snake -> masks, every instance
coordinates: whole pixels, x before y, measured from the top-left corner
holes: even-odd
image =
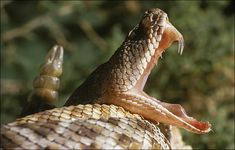
[[[184,47],[184,40],[182,34],[171,24],[166,13],[158,7],[145,11],[139,23],[127,34],[125,39],[121,45],[115,52],[108,61],[97,67],[88,77],[72,94],[62,108],[54,108],[53,103],[58,100],[59,77],[62,73],[63,55],[63,47],[58,45],[54,46],[48,53],[40,69],[39,75],[34,80],[34,89],[30,96],[30,101],[28,106],[24,108],[21,118],[16,119],[16,121],[1,126],[1,147],[6,148],[19,148],[68,149],[72,148],[79,149],[105,149],[109,148],[126,149],[171,149],[176,147],[173,145],[174,137],[171,127],[182,128],[190,132],[198,134],[204,134],[211,131],[211,124],[208,122],[201,122],[187,115],[183,107],[179,104],[170,104],[149,95],[143,90],[149,75],[156,64],[166,50],[171,46],[173,42],[178,42],[178,53],[182,54]]]

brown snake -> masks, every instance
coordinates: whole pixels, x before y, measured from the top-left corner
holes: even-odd
[[[143,91],[144,86],[151,71],[164,51],[175,41],[179,42],[178,52],[182,54],[184,45],[182,35],[177,30],[169,21],[166,13],[159,9],[151,9],[145,12],[141,20],[128,34],[125,40],[110,59],[95,70],[82,85],[78,87],[66,103],[65,107],[48,110],[32,115],[21,118],[14,122],[1,126],[1,143],[5,148],[9,147],[34,148],[156,148],[167,149],[171,147],[169,142],[154,123],[162,123],[175,126],[198,134],[209,133],[211,125],[208,123],[200,122],[191,117],[187,116],[183,108],[178,104],[168,104],[150,96]],[[53,101],[49,95],[56,92],[58,85],[54,86],[54,79],[41,74],[38,81],[35,88],[38,89],[35,95],[41,96],[41,98],[49,101]],[[62,60],[63,50],[61,47],[57,47],[51,55],[53,56],[51,63],[55,63],[54,67],[40,71],[48,75],[57,77],[62,74],[50,73],[50,70],[57,66],[61,67],[62,62],[53,60]],[[93,105],[77,105],[80,104],[89,104]],[[48,87],[49,90],[43,90]],[[124,114],[120,116],[119,113]],[[147,120],[142,119],[141,116]]]

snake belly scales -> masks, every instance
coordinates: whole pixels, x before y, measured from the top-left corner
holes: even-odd
[[[52,109],[51,104],[58,99],[59,77],[62,73],[63,55],[63,48],[60,46],[55,46],[49,51],[45,61],[41,67],[39,76],[34,79],[34,89],[30,97],[31,103],[25,110],[25,117],[19,118],[15,121],[1,126],[1,147],[6,149],[15,148],[21,148],[26,149],[33,148],[37,149],[41,148],[48,149],[68,149],[72,148],[79,149],[99,148],[103,149],[107,148],[128,149],[172,149],[171,138],[167,133],[160,129],[160,125],[173,126],[185,129],[190,132],[201,134],[208,133],[211,129],[210,123],[206,122],[201,122],[191,117],[187,116],[182,106],[178,104],[171,104],[163,102],[149,95],[143,91],[144,86],[151,71],[164,51],[176,40],[179,44],[178,52],[182,55],[184,43],[183,37],[179,31],[171,24],[166,13],[158,8],[154,8],[146,11],[140,21],[128,34],[122,44],[108,61],[97,68],[73,93],[62,108],[56,108]]]

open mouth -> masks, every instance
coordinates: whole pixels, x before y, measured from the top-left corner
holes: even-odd
[[[154,102],[156,102],[155,105],[159,105],[163,106],[159,108],[159,109],[167,114],[168,112],[169,114],[168,118],[162,119],[163,122],[180,127],[184,128],[189,131],[201,134],[206,133],[208,133],[211,129],[211,124],[208,122],[204,122],[198,121],[195,119],[187,115],[184,109],[181,105],[177,104],[171,104],[159,101],[153,98]],[[165,32],[169,32],[165,34],[168,34],[164,40],[164,36],[162,37],[163,39],[161,39],[166,41],[162,42],[166,44],[165,46],[164,44],[164,49],[169,47],[173,41],[178,41],[178,50],[177,50],[180,55],[183,53],[184,45],[184,40],[182,35],[169,23],[168,26],[171,29]],[[165,51],[160,49],[158,56],[156,57],[162,57],[162,53]]]
[[[157,112],[154,113],[156,114],[150,114],[154,116],[149,116],[149,113],[145,116],[151,120],[153,120],[150,118],[155,118],[156,121],[176,126],[188,130],[188,131],[200,134],[208,133],[211,129],[211,124],[208,122],[204,122],[198,121],[195,119],[187,115],[184,109],[181,105],[177,104],[172,104],[166,103],[150,97],[153,101],[148,101],[151,103],[150,105],[156,106]],[[164,32],[162,35],[160,43],[159,41],[159,45],[160,46],[155,49],[151,59],[149,62],[148,67],[146,67],[145,71],[135,87],[138,91],[142,91],[148,77],[148,76],[156,63],[158,62],[158,57],[162,57],[162,53],[166,50],[165,49],[169,48],[174,41],[178,41],[178,50],[177,50],[180,55],[183,53],[184,45],[184,41],[183,37],[179,31],[169,22],[167,22],[165,28]],[[147,46],[150,47],[148,51],[151,51],[151,46]],[[153,45],[155,44],[153,43],[149,43]]]

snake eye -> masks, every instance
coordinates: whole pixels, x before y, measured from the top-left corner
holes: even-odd
[[[147,16],[142,20],[141,25],[142,23],[143,27],[147,27],[151,25],[151,18],[148,16]]]
[[[152,19],[154,20],[152,21],[156,21],[158,17],[156,16],[158,15],[153,15]]]

